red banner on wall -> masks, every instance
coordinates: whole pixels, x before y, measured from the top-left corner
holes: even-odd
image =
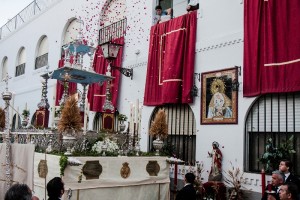
[[[298,34],[300,31],[300,1],[294,0],[287,1],[287,0],[280,1],[272,0],[265,1],[257,0],[246,0],[244,6],[244,81],[244,96],[247,97],[255,96],[268,93],[291,92],[300,91],[300,81],[299,77],[300,71],[300,34]]]

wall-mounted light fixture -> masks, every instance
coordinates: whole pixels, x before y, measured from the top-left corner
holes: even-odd
[[[102,49],[104,58],[105,58],[110,61],[108,62],[111,63],[112,61],[112,60],[116,59],[120,48],[123,45],[115,43],[111,41],[110,41],[100,44],[100,45]],[[133,77],[133,69],[119,67],[113,66],[112,67],[109,63],[109,71],[112,70],[116,70],[121,71],[119,72],[127,77],[131,77],[131,81]]]

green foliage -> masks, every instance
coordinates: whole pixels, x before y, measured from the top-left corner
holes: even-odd
[[[68,157],[66,155],[62,155],[60,158],[59,162],[60,168],[60,175],[63,176],[64,176],[64,171],[68,164]]]
[[[127,116],[123,114],[119,114],[118,116],[118,120],[121,121],[126,121],[127,120]]]
[[[275,148],[272,138],[269,138],[267,142],[265,152],[259,160],[261,163],[265,165],[265,169],[267,172],[271,172],[272,170],[276,169],[279,164],[280,160],[284,159],[288,159],[290,160],[292,154],[296,153],[293,146],[293,136],[292,136],[287,140],[282,140],[277,148],[276,146]]]
[[[26,109],[24,109],[22,113],[22,114],[24,117],[28,117],[30,115],[30,111]]]
[[[167,142],[165,142],[162,148],[161,152],[162,154],[170,157],[174,156],[176,148],[175,147],[169,139]]]

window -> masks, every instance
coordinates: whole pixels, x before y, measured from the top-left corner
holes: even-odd
[[[38,49],[37,56],[35,62],[35,69],[38,69],[47,65],[48,63],[48,39],[45,35],[41,40],[39,44]]]
[[[25,73],[26,56],[26,54],[25,49],[26,48],[22,47],[19,52],[18,57],[16,69],[15,73],[15,77],[22,75]]]
[[[150,119],[151,123],[154,119],[155,115],[158,112],[159,108],[164,108],[167,116],[167,119],[169,135],[166,140],[164,144],[170,144],[174,151],[173,153],[179,158],[183,160],[188,164],[190,163],[195,164],[196,140],[196,123],[195,118],[193,112],[190,107],[186,104],[172,104],[161,107],[156,107]],[[150,141],[149,146],[151,150],[152,147],[152,140],[148,140]],[[149,128],[150,130],[151,124],[150,124]]]
[[[3,80],[5,78],[8,71],[7,72],[8,66],[8,58],[6,57],[4,57],[2,63],[1,67],[2,65],[2,69],[1,80]]]
[[[69,24],[67,28],[64,36],[63,45],[67,44],[71,42],[76,39],[79,34],[79,33],[81,29],[81,24],[80,20],[74,19],[69,23]]]
[[[277,147],[282,140],[286,140],[292,136],[293,138],[294,149],[297,153],[292,155],[292,161],[294,165],[294,171],[296,174],[300,174],[300,136],[300,92],[292,93],[270,94],[259,97],[251,107],[246,119],[246,147],[245,151],[246,161],[246,171],[253,172],[259,172],[263,168],[262,164],[258,161],[259,159],[265,151],[266,142],[270,138],[272,138],[275,146]]]
[[[183,15],[187,13],[186,8],[188,4],[189,2],[190,4],[190,0],[158,0],[157,3],[157,5],[161,5],[163,10],[165,10],[171,8],[173,12],[172,13],[172,17],[177,17]],[[198,3],[198,0],[193,0],[193,3]]]

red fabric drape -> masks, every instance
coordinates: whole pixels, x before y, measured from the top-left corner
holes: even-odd
[[[192,103],[193,99],[191,96],[191,90],[193,86],[194,67],[195,57],[196,32],[197,20],[197,11],[195,11],[171,20],[167,22],[156,25],[151,28],[147,73],[144,100],[144,105],[161,105],[167,103]]]
[[[90,110],[92,111],[99,112],[103,112],[102,108],[106,97],[105,95],[106,93],[106,83],[105,83],[101,86],[98,84],[91,84],[89,87],[88,93],[88,97],[87,97],[90,104]],[[107,61],[103,56],[102,50],[100,46],[98,46],[95,55],[94,60],[93,67],[96,73],[102,74],[106,74],[108,62]],[[112,70],[111,73],[114,78],[111,83],[112,104],[113,104],[116,109],[117,106],[117,102],[119,86],[120,78],[120,72],[116,70]],[[118,54],[117,58],[111,63],[112,66],[121,67],[122,62],[123,48],[121,47]],[[124,43],[124,37],[122,37],[115,40],[113,41],[115,42],[123,45]]]
[[[268,93],[289,92],[300,91],[300,85],[299,76],[300,72],[300,35],[298,34],[300,30],[300,1],[295,0],[287,1],[280,1],[270,0],[266,1],[254,0],[245,0],[244,33],[244,96],[255,96]]]
[[[62,81],[57,81],[56,90],[56,94],[55,105],[57,106],[59,105],[59,101],[61,100],[64,90],[63,83]],[[77,84],[75,83],[69,83],[69,90],[68,88],[69,94],[74,94],[77,90]],[[60,59],[62,60],[59,60],[58,64],[58,68],[60,68],[64,66],[64,59]]]

